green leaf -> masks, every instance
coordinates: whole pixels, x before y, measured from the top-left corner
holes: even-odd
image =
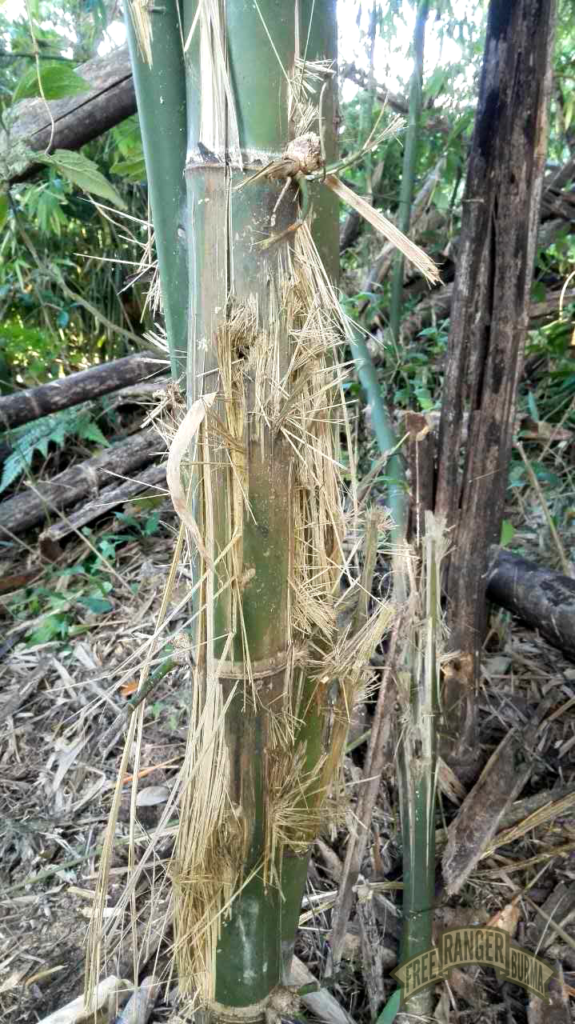
[[[115,518],[125,526],[138,528],[139,524],[135,516],[119,512],[115,512]]]
[[[510,544],[515,534],[515,528],[509,520],[503,520],[501,525],[500,546],[505,547]]]
[[[90,90],[92,86],[64,62],[45,63],[40,69],[40,77],[36,66],[31,68],[20,78],[13,95],[13,102],[16,103],[24,99],[42,96],[47,100],[54,100],[76,95]]]
[[[106,447],[110,447],[110,442],[106,439],[98,425],[93,421],[89,421],[81,426],[78,432],[79,436],[84,439],[93,441]]]
[[[0,193],[0,231],[2,231],[6,223],[8,217],[9,211],[9,204],[8,195],[5,193]]]
[[[146,180],[146,169],[144,156],[116,162],[110,167],[110,172],[126,178],[130,181],[135,182],[140,182]]]
[[[42,624],[31,633],[28,638],[28,644],[32,646],[49,642],[57,636],[65,636],[68,631],[68,623],[65,617],[60,615],[52,615],[45,618]]]
[[[430,76],[428,80],[425,84],[424,90],[425,96],[434,99],[442,92],[451,72],[445,68],[437,67]]]
[[[4,462],[3,467],[2,476],[0,482],[0,494],[4,492],[22,473],[28,464],[19,451],[13,451]]]
[[[539,414],[536,401],[534,394],[530,391],[527,396],[527,403],[528,409],[533,420],[534,420],[538,423],[540,418]]]
[[[119,208],[125,210],[126,204],[113,186],[100,171],[95,163],[87,158],[82,153],[65,150],[57,150],[51,155],[42,154],[35,157],[38,161],[55,167],[60,174],[85,191],[99,196],[112,203]]]
[[[113,607],[112,603],[110,601],[97,597],[89,597],[78,597],[78,602],[86,607],[91,611],[98,614],[102,614],[111,611]]]
[[[154,535],[158,531],[159,523],[160,512],[158,508],[148,519],[145,524],[144,529],[144,534],[148,537]]]
[[[376,1024],[392,1024],[398,1014],[399,1010],[401,995],[401,990],[399,988],[395,990],[387,1001],[377,1019]]]
[[[45,460],[48,456],[48,447],[50,440],[50,438],[46,436],[39,438],[36,444],[36,449],[40,452]],[[63,437],[61,443],[62,445],[64,441]],[[58,443],[57,439],[55,443]]]

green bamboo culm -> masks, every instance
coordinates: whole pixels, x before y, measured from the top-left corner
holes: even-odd
[[[299,192],[289,180],[249,177],[283,154],[290,141],[311,131],[322,135],[327,162],[335,159],[335,3],[313,0],[279,6],[270,0],[253,3],[186,0],[169,14],[169,43],[163,8],[142,9],[129,3],[137,44],[132,44],[142,125],[165,308],[187,313],[185,360],[181,360],[180,335],[167,328],[175,373],[185,369],[188,413],[181,426],[189,456],[180,466],[193,503],[180,513],[201,543],[194,557],[199,596],[194,609],[197,625],[186,777],[172,877],[175,888],[175,946],[182,993],[198,991],[214,1019],[224,1021],[240,1012],[246,1022],[291,1009],[280,1001],[289,973],[311,845],[319,829],[326,796],[345,733],[336,725],[338,749],[324,747],[327,678],[309,670],[306,645],[327,653],[334,634],[339,555],[343,532],[331,417],[338,401],[331,355],[341,331],[331,283],[337,275],[338,201],[325,189],[310,185],[315,218],[312,237],[308,225],[289,231],[298,218]],[[175,238],[186,243],[186,280],[172,272],[164,254],[182,255]],[[159,124],[174,116],[170,135]],[[181,109],[186,141],[182,158]]]
[[[392,524],[390,532],[391,544],[397,546],[405,537],[407,529],[409,506],[405,462],[399,446],[390,415],[381,393],[381,388],[376,369],[368,349],[366,337],[359,325],[352,324],[349,338],[351,351],[360,381],[371,410],[371,418],[376,441],[381,454],[390,454],[386,467],[387,487],[387,504],[392,516]]]
[[[400,805],[403,858],[403,881],[401,961],[406,961],[431,947],[435,878],[435,801],[436,797],[438,698],[438,652],[441,634],[441,604],[440,567],[445,547],[443,528],[427,512],[421,550],[405,543],[408,512],[408,490],[404,460],[398,452],[398,440],[381,392],[375,367],[362,332],[357,326],[353,332],[351,346],[359,377],[370,404],[375,435],[381,454],[394,452],[387,471],[395,483],[388,490],[388,503],[393,519],[392,529],[395,597],[408,605],[406,632],[402,639],[396,674],[401,707],[396,764]],[[392,1020],[408,1022],[431,1011],[432,991],[427,989],[408,1001],[406,1011],[398,1016],[400,992],[394,993],[382,1011],[377,1024],[387,1024]]]
[[[408,115],[408,123],[405,138],[405,144],[397,223],[399,228],[405,233],[409,231],[415,184],[417,154],[423,95],[422,91],[425,31],[429,8],[429,0],[420,0],[417,9],[413,41],[414,57],[414,66],[410,84]],[[395,260],[392,282],[392,289],[390,311],[390,328],[395,344],[399,343],[402,304],[404,260],[399,254]]]
[[[130,52],[146,166],[148,189],[159,266],[163,309],[166,325],[172,375],[176,380],[182,375],[186,364],[188,318],[187,259],[188,246],[184,170],[186,154],[186,123],[184,66],[181,38],[181,8],[177,1],[154,7],[153,34],[137,40],[130,0],[124,0],[125,21]]]

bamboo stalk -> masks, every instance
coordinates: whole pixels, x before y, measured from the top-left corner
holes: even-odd
[[[365,340],[365,335],[358,326],[352,325],[350,336],[350,346],[357,369],[359,378],[369,403],[375,436],[381,455],[388,455],[387,472],[387,502],[393,518],[393,526],[391,532],[392,543],[398,543],[405,537],[408,513],[408,494],[404,458],[398,450],[398,443],[389,414],[381,394],[381,389],[376,370]]]
[[[445,545],[442,529],[430,511],[426,513],[420,581],[416,575],[418,553],[403,544],[407,527],[408,496],[403,459],[397,459],[395,466],[398,482],[388,498],[395,524],[393,534],[394,544],[395,592],[401,599],[407,599],[406,625],[400,642],[403,646],[403,656],[398,658],[400,666],[396,672],[396,683],[403,710],[396,760],[400,803],[403,850],[403,923],[400,960],[405,961],[431,947],[435,873],[435,801],[437,768],[438,666],[437,650],[440,632],[441,610],[440,567]],[[355,329],[352,352],[359,367],[360,378],[370,402],[377,441],[382,455],[397,448],[397,441],[378,383],[375,368],[361,332]],[[407,1024],[414,1016],[430,1014],[432,994],[429,989],[408,1000],[407,1008],[396,1019]],[[380,1024],[395,1015],[395,992],[379,1017]]]
[[[178,860],[191,871],[207,868],[203,913],[214,922],[198,935],[199,901],[178,913],[175,939],[182,950],[180,974],[186,973],[185,933],[196,928],[195,949],[188,950],[190,969],[203,958],[205,972],[199,988],[218,1020],[239,1009],[258,1020],[288,977],[311,843],[315,837],[325,789],[316,777],[323,751],[324,707],[318,680],[293,662],[292,587],[296,562],[302,570],[303,537],[294,534],[293,507],[309,501],[300,484],[302,454],[294,456],[293,421],[311,389],[303,377],[297,400],[284,402],[280,391],[293,377],[294,334],[304,325],[290,310],[297,296],[299,238],[281,234],[299,215],[295,191],[262,175],[242,190],[235,187],[284,151],[291,134],[297,134],[300,75],[296,54],[324,61],[335,38],[334,5],[305,3],[297,26],[291,5],[280,9],[269,2],[229,6],[225,11],[205,0],[200,8],[184,6],[184,37],[189,38],[187,71],[188,149],[185,171],[189,214],[194,228],[190,258],[191,317],[188,358],[188,395],[194,401],[203,390],[219,389],[213,413],[202,428],[202,471],[197,478],[195,515],[212,562],[229,546],[229,556],[219,562],[202,595],[198,642],[198,717],[212,700],[228,703],[223,746],[211,760],[210,790],[220,787],[220,800],[212,799],[212,824],[198,823],[199,782],[192,793],[178,841]],[[336,203],[328,196],[318,219],[337,244]],[[325,545],[327,536],[310,511],[308,544]],[[204,854],[192,834],[196,822],[204,831]],[[282,240],[263,249],[259,243],[277,236]],[[223,914],[213,919],[224,889]],[[333,149],[333,131],[327,133],[329,150]],[[191,754],[197,764],[203,746]]]
[[[403,962],[431,948],[435,877],[435,809],[437,761],[438,667],[437,653],[441,620],[440,595],[440,565],[445,545],[441,527],[427,511],[421,581],[417,582],[411,596],[414,604],[406,641],[404,669],[398,672],[398,689],[403,706],[403,725],[397,760],[403,848],[403,888],[401,956]],[[398,1015],[398,1022],[412,1020],[412,1014],[429,1014],[432,1009],[433,991],[427,989],[408,1000],[405,1013]]]
[[[413,42],[414,50],[414,66],[410,86],[408,122],[405,139],[405,145],[398,214],[398,226],[405,234],[409,231],[414,192],[418,139],[422,106],[422,89],[425,29],[429,7],[429,0],[419,0],[417,11]],[[390,312],[390,327],[396,345],[399,341],[403,286],[404,260],[400,254],[396,259],[392,282],[392,290]]]
[[[186,109],[183,53],[181,39],[181,1],[150,7],[149,19],[153,27],[148,53],[138,35],[139,23],[137,0],[124,0],[125,18],[146,166],[150,202],[160,273],[163,306],[170,352],[172,375],[178,379],[186,364],[187,324],[188,311],[187,294],[187,266],[188,224],[186,216],[186,194],[183,173],[186,150]]]

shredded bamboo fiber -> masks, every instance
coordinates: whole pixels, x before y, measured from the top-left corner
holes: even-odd
[[[307,225],[302,226],[281,268],[265,324],[255,297],[240,305],[231,302],[216,337],[220,387],[217,403],[208,408],[200,426],[195,495],[207,558],[216,560],[214,524],[227,523],[228,535],[216,542],[227,551],[215,575],[207,570],[200,550],[200,574],[206,578],[197,638],[198,662],[183,783],[184,791],[180,824],[171,874],[176,890],[175,947],[180,981],[199,988],[203,1000],[214,999],[215,954],[223,917],[246,883],[245,865],[249,844],[247,810],[233,793],[222,709],[224,692],[241,705],[247,720],[263,713],[267,735],[264,771],[266,782],[265,839],[261,862],[253,867],[272,885],[281,887],[281,859],[285,849],[304,854],[325,821],[329,794],[337,781],[349,717],[365,682],[369,656],[391,621],[391,609],[386,605],[353,636],[338,642],[337,616],[347,523],[342,504],[340,467],[333,423],[340,418],[342,370],[334,357],[345,326]],[[248,465],[265,465],[273,451],[287,473],[291,536],[284,538],[289,547],[289,608],[283,663],[266,664],[253,659],[244,619],[244,591],[253,580],[243,546],[246,527],[253,520]],[[307,766],[305,742],[298,743],[299,728],[310,712],[329,722],[324,755]],[[217,647],[213,612],[215,592],[227,608],[230,633]],[[233,650],[241,649],[242,678],[226,692],[226,680],[233,679]],[[290,357],[282,370],[281,343],[288,336]]]

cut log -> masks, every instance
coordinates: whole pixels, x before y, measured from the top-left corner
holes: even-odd
[[[165,368],[165,362],[151,353],[143,353],[128,356],[108,363],[104,363],[34,388],[29,388],[4,397],[0,398],[0,429],[14,428],[49,414],[104,395],[162,372]]]
[[[20,102],[13,109],[8,133],[0,132],[0,174],[6,183],[12,184],[30,177],[41,166],[35,161],[33,152],[60,149],[76,150],[136,112],[136,100],[128,48],[124,46],[103,57],[98,57],[78,67],[76,72],[93,86],[90,90],[68,98],[46,102],[40,97]],[[52,137],[52,125],[47,107],[54,121],[54,132]]]
[[[111,482],[115,475],[126,475],[148,464],[164,452],[164,445],[154,428],[150,428],[92,458],[81,464],[72,466],[50,481],[37,483],[33,491],[27,490],[17,494],[0,504],[0,536],[9,536],[37,525],[49,517],[51,512],[69,507],[87,495],[97,493],[100,487]]]
[[[102,489],[97,496],[58,522],[46,529],[40,536],[39,540],[41,553],[50,560],[60,555],[59,541],[100,516],[113,507],[129,500],[153,487],[157,494],[168,493],[165,489],[166,479],[166,465],[154,465],[137,473],[136,478],[118,481]]]
[[[557,572],[540,567],[535,563],[493,545],[490,550],[491,560],[487,578],[487,596],[489,600],[510,611],[533,629],[537,629],[550,643],[570,658],[575,658],[575,581]]]

